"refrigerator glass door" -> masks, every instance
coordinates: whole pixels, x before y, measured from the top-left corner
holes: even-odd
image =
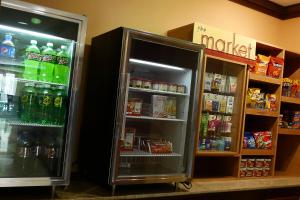
[[[0,20],[0,178],[5,177],[10,178],[17,177],[59,177],[63,176],[66,152],[67,130],[71,91],[71,86],[74,61],[74,55],[78,31],[78,23],[75,23],[53,18],[40,14],[36,14],[7,7],[1,5]]]
[[[186,159],[188,155],[188,149],[194,145],[189,142],[191,136],[189,131],[191,120],[190,118],[192,105],[191,101],[195,85],[195,75],[197,67],[199,53],[153,42],[137,39],[132,39],[130,44],[131,46],[128,61],[127,59],[128,84],[126,116],[124,131],[120,134],[119,157],[119,162],[117,178],[121,179],[132,178],[139,178],[155,176],[188,176],[188,169]]]

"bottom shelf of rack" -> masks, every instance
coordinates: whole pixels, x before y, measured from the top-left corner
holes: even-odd
[[[121,151],[120,156],[123,157],[180,157],[183,155],[176,153],[151,153],[143,151],[135,150],[131,151]]]
[[[242,155],[255,155],[270,156],[274,155],[274,151],[273,150],[265,149],[242,149],[241,152]]]

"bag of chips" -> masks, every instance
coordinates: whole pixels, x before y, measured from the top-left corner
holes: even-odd
[[[275,57],[271,57],[268,66],[267,72],[267,76],[270,76],[274,78],[279,78],[281,74],[282,68],[283,70],[284,60],[281,58]]]
[[[256,147],[256,148],[263,149],[272,149],[272,133],[269,131],[265,131],[261,132],[254,132],[253,134],[255,139]]]
[[[265,76],[267,71],[269,62],[270,62],[270,56],[266,56],[258,54],[256,59],[256,63],[255,67],[253,71],[255,71],[253,72],[260,75],[264,75]]]

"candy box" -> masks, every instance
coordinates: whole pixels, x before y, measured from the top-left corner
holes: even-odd
[[[258,177],[262,176],[262,168],[254,168],[253,172],[253,176]]]
[[[240,168],[240,177],[246,177],[247,172],[247,168]]]
[[[270,168],[262,168],[262,176],[267,177],[265,176],[270,176],[271,175],[271,171]]]
[[[264,163],[265,159],[255,159],[255,166],[256,168],[260,168],[264,167]]]
[[[253,172],[254,168],[252,167],[247,167],[246,173],[246,177],[252,177],[253,176]]]
[[[251,168],[255,167],[255,159],[249,158],[247,160],[247,168]]]
[[[264,159],[264,165],[262,165],[266,168],[270,168],[271,167],[272,159]]]
[[[247,165],[247,159],[241,159],[240,168],[245,168]]]

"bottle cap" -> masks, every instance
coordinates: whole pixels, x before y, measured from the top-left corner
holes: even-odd
[[[47,43],[47,47],[53,47],[53,43],[49,42]]]
[[[34,45],[37,45],[37,41],[35,40],[31,40],[30,43]]]
[[[66,49],[68,48],[64,45],[61,45],[61,49],[67,50]]]
[[[29,83],[25,83],[25,86],[28,87],[34,87],[36,85],[34,83],[30,82]]]
[[[5,35],[5,40],[12,40],[12,35],[8,34]]]

